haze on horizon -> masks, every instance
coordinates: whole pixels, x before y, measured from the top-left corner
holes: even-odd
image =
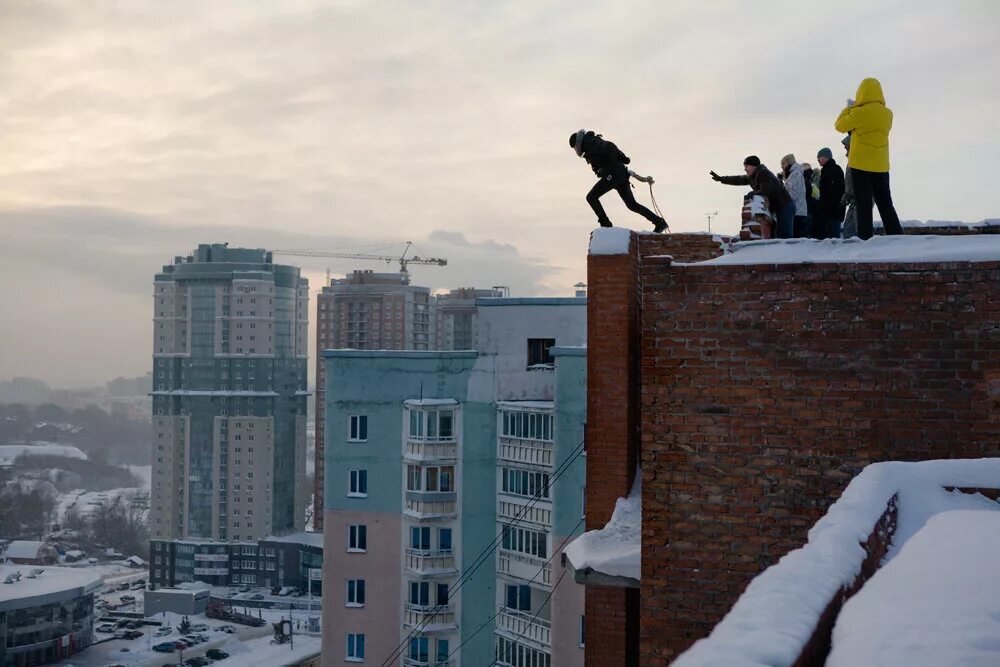
[[[741,2],[501,3],[486,2],[373,3],[300,0],[239,4],[194,2],[89,4],[17,0],[0,4],[0,231],[0,378],[35,376],[55,387],[91,386],[115,377],[143,375],[151,366],[151,279],[163,264],[207,241],[268,248],[306,247],[351,252],[396,252],[409,239],[419,254],[448,257],[449,267],[412,267],[414,282],[436,288],[506,284],[518,295],[567,294],[585,275],[585,252],[594,219],[583,198],[595,178],[565,143],[580,126],[602,132],[630,154],[635,170],[657,177],[657,198],[674,231],[704,230],[706,211],[719,210],[713,231],[735,232],[742,190],[713,184],[707,172],[740,173],[743,156],[755,153],[774,169],[785,152],[814,163],[817,148],[830,145],[843,164],[833,120],[862,77],[879,77],[896,118],[891,140],[893,194],[901,218],[973,220],[1000,216],[1000,191],[994,185],[1000,133],[997,128],[1000,4],[989,0],[750,4]],[[339,275],[354,268],[394,270],[392,265],[286,257],[304,269],[313,289],[320,288],[326,268]],[[646,224],[609,195],[605,205],[616,224],[646,230]]]

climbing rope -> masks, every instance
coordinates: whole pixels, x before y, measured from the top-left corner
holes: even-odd
[[[638,174],[633,171],[629,170],[629,175],[642,182],[644,182],[648,184],[653,211],[666,223],[666,219],[659,207],[653,192],[653,187],[654,181],[653,177],[644,177]],[[666,232],[670,233],[669,223],[668,225],[667,223]],[[630,182],[631,187],[634,189],[635,185]]]

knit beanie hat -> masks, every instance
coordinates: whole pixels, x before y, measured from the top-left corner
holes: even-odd
[[[786,165],[794,165],[797,161],[794,154],[787,154],[782,158],[780,163],[783,167]]]
[[[575,151],[578,156],[582,156],[583,148],[583,142],[586,131],[581,129],[570,135],[569,142],[570,147],[574,148]]]
[[[833,158],[832,150],[827,147],[823,147],[825,148],[820,149],[817,154],[817,158],[824,157],[832,160]]]
[[[751,156],[746,157],[743,163],[745,166],[748,165],[756,167],[759,167],[761,164],[760,158],[754,155],[749,155]]]

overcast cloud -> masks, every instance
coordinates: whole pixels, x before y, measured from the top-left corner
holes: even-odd
[[[203,242],[357,251],[356,246],[413,240],[420,254],[446,256],[449,267],[413,267],[416,281],[435,288],[508,284],[516,294],[567,294],[585,275],[585,249],[593,217],[583,198],[594,178],[565,142],[581,126],[601,131],[632,156],[635,170],[655,175],[657,196],[674,231],[703,230],[706,211],[719,210],[714,230],[736,231],[741,190],[711,183],[706,172],[739,173],[743,156],[754,152],[773,167],[787,151],[812,162],[818,147],[839,145],[832,121],[864,76],[879,76],[897,118],[892,136],[892,179],[900,217],[977,220],[1000,215],[996,174],[1000,4],[989,0],[810,3],[682,2],[253,2],[8,2],[0,3],[0,313],[0,379],[27,373],[57,384],[86,384],[149,369],[151,278],[163,263]],[[380,265],[297,259],[317,288],[328,265],[335,272]],[[642,229],[647,225],[609,197],[607,207],[614,222]]]

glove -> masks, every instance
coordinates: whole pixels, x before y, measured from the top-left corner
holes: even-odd
[[[855,100],[851,99],[852,98],[847,98],[846,103],[847,103],[847,107],[853,107],[855,104]]]
[[[713,171],[709,171],[711,176],[714,181],[720,181],[721,177]]]

